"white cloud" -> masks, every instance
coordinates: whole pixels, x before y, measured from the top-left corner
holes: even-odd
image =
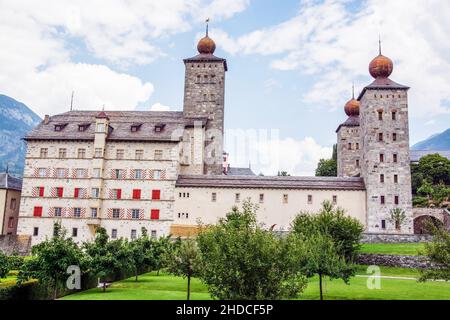
[[[152,111],[170,111],[172,107],[164,105],[158,102],[154,104],[153,104],[150,109]]]
[[[245,54],[273,55],[272,68],[280,70],[297,70],[306,75],[314,75],[318,79],[303,97],[304,102],[325,104],[331,107],[341,106],[349,96],[349,90],[352,80],[356,80],[356,87],[361,88],[371,81],[367,70],[369,62],[377,53],[377,34],[381,33],[383,41],[383,53],[394,60],[394,72],[391,78],[400,83],[410,86],[410,114],[414,117],[428,118],[434,115],[450,112],[444,101],[450,100],[450,44],[447,37],[450,32],[450,23],[447,16],[450,11],[450,2],[435,0],[428,1],[422,0],[413,1],[405,0],[369,0],[364,2],[332,0],[322,1],[303,1],[301,9],[294,17],[280,24],[254,31],[234,39],[221,30],[217,32],[221,41],[217,43],[232,55],[241,52]]]

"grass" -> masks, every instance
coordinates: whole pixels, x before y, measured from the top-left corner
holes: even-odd
[[[361,253],[389,254],[398,255],[418,255],[418,251],[424,249],[424,243],[371,243],[369,244],[362,244]]]
[[[8,275],[7,277],[2,279],[0,277],[0,289],[6,287],[16,284],[16,280],[17,280],[15,275]]]
[[[325,281],[325,289],[324,294],[326,299],[339,300],[353,300],[357,299],[366,300],[374,299],[379,300],[420,300],[424,299],[437,300],[450,300],[450,283],[442,282],[433,282],[419,283],[414,280],[388,279],[381,279],[381,289],[367,289],[367,277],[355,277],[350,280],[350,285],[346,285],[342,280]],[[108,288],[106,293],[102,293],[100,288],[96,288],[70,295],[61,299],[66,300],[186,300],[186,279],[164,274],[157,276],[153,273],[140,275],[139,282],[134,282],[134,277],[114,283]],[[417,270],[400,268],[381,267],[381,276],[411,277],[416,279],[419,274]],[[192,280],[191,296],[192,300],[206,300],[211,299],[205,286],[196,278]],[[318,278],[311,278],[307,288],[300,298],[306,300],[316,300],[319,296]],[[360,266],[357,273],[361,275],[366,275],[366,266]]]

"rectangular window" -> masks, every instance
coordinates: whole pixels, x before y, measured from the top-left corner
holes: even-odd
[[[137,160],[141,160],[143,159],[144,151],[142,150],[136,150],[135,153],[135,159]]]
[[[80,188],[75,188],[74,191],[74,198],[79,198],[80,196]]]
[[[91,191],[91,198],[97,199],[98,197],[99,199],[99,188],[92,188]]]
[[[235,202],[240,202],[240,193],[236,193],[235,196]]]
[[[79,150],[78,148],[78,158],[80,159],[84,159],[86,156],[86,150],[84,148],[80,148]]]
[[[307,199],[308,204],[312,204],[313,200],[313,196],[311,195],[309,195],[308,194]]]
[[[38,187],[38,191],[39,197],[44,197],[44,187]]]
[[[383,195],[381,196],[380,197],[380,202],[383,206],[385,203],[385,196]]]
[[[332,202],[335,206],[337,203],[337,195],[333,195],[332,198]]]
[[[57,217],[61,217],[62,215],[62,208],[60,207],[55,207],[54,210],[54,216]]]
[[[93,178],[100,178],[100,168],[94,168],[93,171]]]
[[[216,194],[215,192],[211,194],[211,200],[212,202],[216,202],[217,198],[217,192]]]
[[[112,190],[113,198],[114,199],[121,199],[121,189],[114,189]]]
[[[76,169],[76,178],[84,178],[85,169],[81,169],[80,168]]]
[[[77,237],[78,233],[78,228],[72,228],[72,237]]]
[[[141,190],[139,189],[133,189],[132,196],[133,199],[141,199]]]
[[[382,219],[384,220],[381,220],[381,227],[382,229],[386,229],[386,220]]]
[[[59,151],[58,155],[60,159],[63,159],[67,157],[67,149],[65,148],[60,148]]]
[[[264,194],[260,193],[262,194],[259,194],[259,202],[262,203],[264,202]]]
[[[101,133],[105,132],[105,125],[103,123],[99,123],[98,125],[97,123],[97,132],[101,132]]]
[[[393,141],[397,141],[397,133],[393,133],[392,135],[392,139]]]
[[[382,163],[384,162],[384,154],[381,154],[379,155],[380,163]]]
[[[120,179],[121,177],[121,170],[119,169],[115,169],[114,172],[114,178],[116,179]]]
[[[393,154],[393,162],[396,163],[398,162],[398,158],[397,154]]]
[[[38,171],[39,177],[46,177],[47,170],[44,168],[39,168]]]
[[[399,196],[394,196],[394,201],[395,205],[398,205],[399,203]]]
[[[137,238],[137,234],[136,229],[132,229],[131,232],[131,239],[134,240]]]
[[[351,143],[348,143],[348,150],[351,150],[352,148]]]
[[[112,229],[111,233],[111,237],[112,239],[116,239],[117,237],[117,229]]]
[[[160,194],[161,194],[160,190],[152,190],[152,200],[160,200]]]
[[[95,158],[101,158],[103,154],[103,149],[101,148],[95,148]]]
[[[62,198],[63,196],[63,187],[57,187],[56,190],[57,197]]]
[[[57,178],[65,178],[66,176],[66,169],[62,168],[57,168],[56,172]]]
[[[34,209],[33,216],[38,217],[42,217],[42,208],[41,206],[38,206],[34,207]]]
[[[11,210],[15,210],[16,208],[16,202],[17,202],[15,198],[12,198],[10,202],[10,208]]]
[[[383,112],[382,111],[378,111],[378,120],[383,120]]]
[[[121,218],[120,217],[120,209],[113,209],[112,212],[112,218],[117,219]]]
[[[153,179],[157,180],[161,179],[161,171],[159,170],[154,170],[153,173]]]
[[[140,210],[138,209],[132,209],[132,219],[139,219],[140,214]]]
[[[41,148],[40,151],[40,158],[47,158],[48,156],[48,148]]]
[[[116,159],[123,159],[124,157],[124,150],[122,149],[117,149],[116,154]]]
[[[96,208],[91,208],[91,218],[97,218],[98,213],[98,209]]]
[[[14,217],[9,217],[8,224],[8,228],[13,228],[14,226]]]
[[[381,141],[379,142],[383,141],[383,133],[378,133],[378,141]]]
[[[34,227],[33,230],[33,236],[38,236],[39,232],[39,228],[38,227]]]
[[[286,203],[284,204],[288,203],[288,194],[283,194],[283,199],[282,197],[283,203]]]
[[[151,230],[151,238],[155,239],[156,237],[157,239],[157,231],[155,230]]]
[[[359,150],[359,143],[356,143],[356,150]]]
[[[392,113],[392,120],[396,120],[396,113],[394,110]]]
[[[358,167],[359,169],[360,165],[360,161],[358,158],[356,161],[356,167]]]
[[[135,171],[134,178],[137,179],[142,179],[142,170],[140,169],[136,169]]]
[[[396,173],[394,176],[394,183],[398,183],[398,176]]]
[[[154,153],[154,159],[157,160],[161,160],[163,157],[163,151],[161,150],[155,150]]]
[[[151,210],[151,214],[150,218],[153,220],[157,220],[159,219],[160,211],[159,209],[153,209]]]
[[[380,174],[380,183],[384,183],[384,174]]]
[[[73,208],[73,216],[77,218],[81,217],[81,208]]]

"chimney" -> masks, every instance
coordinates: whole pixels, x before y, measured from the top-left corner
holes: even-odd
[[[46,114],[44,117],[44,122],[43,120],[44,124],[48,124],[49,122],[49,115]]]

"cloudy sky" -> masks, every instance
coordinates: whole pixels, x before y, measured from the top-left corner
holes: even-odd
[[[204,33],[204,19],[211,18],[210,35],[217,43],[216,56],[227,58],[229,68],[226,87],[226,128],[230,130],[261,131],[269,132],[270,139],[247,147],[238,157],[232,138],[226,141],[233,165],[247,165],[250,161],[255,171],[271,174],[282,168],[294,174],[311,175],[319,158],[330,156],[332,144],[336,141],[335,128],[346,118],[342,107],[350,97],[352,80],[358,91],[371,82],[367,69],[371,59],[377,55],[378,34],[382,37],[383,53],[394,60],[393,80],[411,87],[409,98],[411,144],[450,127],[450,111],[450,0],[323,0],[164,0],[39,0],[0,0],[0,92],[25,103],[39,115],[60,113],[69,109],[71,91],[75,91],[74,105],[76,109],[101,109],[104,104],[106,110],[182,110],[184,71],[183,58],[194,56],[196,43]]]

